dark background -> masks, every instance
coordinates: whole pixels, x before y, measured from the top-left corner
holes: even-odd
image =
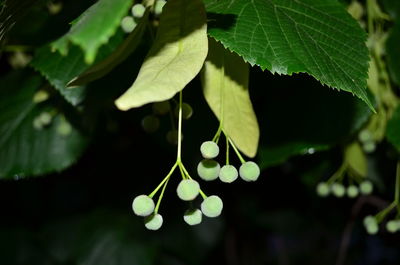
[[[182,216],[188,205],[177,198],[175,192],[180,176],[175,173],[168,187],[160,211],[164,218],[164,224],[160,231],[154,232],[145,229],[141,218],[134,216],[131,209],[132,199],[137,195],[151,192],[163,178],[175,161],[175,147],[166,143],[165,134],[169,127],[168,118],[164,117],[159,131],[152,135],[144,133],[139,123],[144,116],[151,113],[150,106],[124,113],[117,111],[110,103],[133,81],[132,66],[138,67],[138,60],[147,48],[142,45],[141,49],[107,77],[93,85],[87,104],[94,100],[102,101],[105,107],[96,113],[95,129],[91,133],[91,142],[87,150],[76,164],[63,172],[40,177],[15,181],[0,181],[0,265],[27,264],[158,264],[228,264],[310,264],[395,265],[400,264],[399,234],[388,234],[383,227],[377,236],[368,236],[361,223],[366,214],[374,214],[386,206],[393,196],[395,161],[389,145],[383,142],[369,159],[376,184],[375,195],[356,199],[320,198],[315,195],[315,185],[335,172],[341,161],[341,146],[353,135],[340,135],[349,125],[345,118],[352,108],[337,108],[337,104],[351,107],[352,96],[319,85],[317,81],[305,75],[296,75],[291,77],[275,76],[254,68],[251,74],[251,94],[261,127],[261,149],[295,138],[324,140],[334,138],[338,143],[329,151],[293,158],[282,164],[264,170],[257,183],[248,183],[238,180],[232,184],[223,184],[217,181],[201,184],[207,194],[218,194],[225,202],[222,216],[214,219],[204,218],[203,224],[190,228],[184,222]],[[201,94],[200,83],[196,78],[185,90],[184,98],[194,109],[194,116],[184,123],[183,161],[193,176],[197,178],[195,168],[200,158],[199,147],[202,141],[211,139],[218,125]],[[38,46],[56,38],[68,29],[68,22],[80,14],[92,2],[88,1],[73,1],[65,4],[62,13],[34,30],[23,26],[41,19],[43,8],[37,7],[19,23],[9,37],[9,42]],[[7,60],[7,54],[2,54],[0,67],[2,74],[11,70]],[[337,131],[322,128],[326,124],[333,124]],[[278,135],[282,138],[275,142],[268,140]]]

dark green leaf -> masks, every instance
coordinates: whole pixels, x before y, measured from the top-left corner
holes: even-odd
[[[111,37],[115,34],[120,24],[121,19],[127,14],[128,10],[132,4],[132,0],[100,0],[92,6],[81,15],[72,26],[69,32],[52,44],[52,48],[59,51],[64,57],[68,52],[68,46],[70,42],[81,47],[84,52],[84,61],[89,64],[93,63],[100,47],[108,42]]]
[[[242,56],[248,62],[269,70],[273,73],[288,74],[303,72],[310,74],[323,84],[352,93],[364,100],[371,109],[373,108],[366,94],[366,82],[368,75],[368,65],[369,57],[366,45],[366,35],[357,22],[346,11],[342,5],[335,0],[205,0],[209,21],[209,34],[222,43],[226,47]]]
[[[31,176],[44,174],[55,171],[59,171],[71,165],[82,153],[86,146],[87,142],[86,138],[77,130],[73,126],[68,134],[64,134],[60,133],[60,126],[64,126],[67,122],[57,110],[39,105],[33,102],[33,98],[36,91],[42,82],[39,77],[29,78],[25,75],[14,72],[13,74],[3,78],[0,82],[0,174],[0,178],[21,178]],[[44,111],[54,112],[52,120],[50,124],[40,129],[34,128],[34,120]]]
[[[386,49],[388,61],[388,68],[389,68],[392,79],[397,85],[400,85],[400,51],[399,47],[400,43],[400,24],[396,24],[391,30],[388,38],[386,44]]]
[[[388,140],[392,145],[396,147],[396,148],[400,153],[400,106],[398,106],[391,119],[389,120],[386,133],[386,136]]]
[[[44,76],[45,76],[49,83],[53,86],[63,95],[65,99],[73,105],[77,105],[82,102],[86,94],[86,89],[84,86],[80,86],[72,88],[67,88],[67,84],[70,80],[83,72],[90,67],[84,61],[84,56],[81,50],[75,46],[71,47],[67,56],[63,56],[56,52],[51,52],[50,46],[45,46],[38,49],[31,63],[32,66]],[[123,36],[122,34],[116,34],[110,41],[109,43],[101,48],[96,60],[102,60],[113,51],[117,45],[121,43]]]
[[[94,65],[81,74],[70,81],[67,85],[68,87],[85,85],[90,82],[98,79],[102,77],[108,73],[127,58],[137,47],[142,39],[143,34],[148,23],[149,10],[147,10],[134,30],[118,48],[104,60]]]

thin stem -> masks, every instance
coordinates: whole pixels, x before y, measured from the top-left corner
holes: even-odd
[[[400,160],[397,164],[396,175],[395,198],[395,202],[399,207],[400,201]]]
[[[182,91],[180,91],[179,94],[179,104],[178,127],[178,145],[177,154],[177,158],[178,164],[181,160],[181,142],[182,124]]]
[[[199,192],[203,199],[206,199],[207,197],[207,196],[200,188]]]
[[[155,195],[165,182],[168,181],[168,180],[173,173],[175,169],[178,164],[178,162],[175,162],[175,163],[168,174],[155,189],[149,196],[151,198]]]
[[[226,165],[229,165],[229,141],[227,136],[225,136],[226,142]]]
[[[157,202],[154,212],[156,215],[158,212],[158,210],[160,206],[162,198],[163,198],[164,192],[168,183],[169,179],[170,178],[168,178],[163,187]]]
[[[182,179],[187,179],[188,177],[187,178],[187,173],[184,171],[182,167],[184,165],[181,163],[178,164],[182,177]]]
[[[225,134],[225,136],[226,136],[228,140],[235,152],[242,164],[246,163],[245,159],[243,158],[238,150],[230,138]]]
[[[217,143],[219,139],[222,129],[222,123],[220,122],[218,129],[212,140],[212,141]]]
[[[184,166],[183,163],[180,163],[180,166],[186,175],[189,179],[192,179],[188,172]],[[200,189],[199,191],[201,195],[203,198],[204,199],[208,198],[207,197],[207,195]]]
[[[330,185],[336,181],[338,179],[339,179],[343,178],[345,170],[347,169],[347,163],[344,162],[340,167],[331,177],[326,183],[329,185]]]
[[[396,207],[396,202],[392,202],[389,206],[381,211],[377,214],[376,213],[375,217],[378,223],[380,223],[392,209]]]

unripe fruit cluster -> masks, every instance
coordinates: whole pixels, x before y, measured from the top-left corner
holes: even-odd
[[[376,145],[373,134],[368,129],[364,129],[360,131],[358,135],[358,138],[362,145],[363,150],[367,153],[371,153],[375,151],[376,147]]]
[[[357,186],[352,184],[347,187],[340,183],[336,182],[332,184],[329,184],[325,182],[321,182],[317,184],[316,190],[317,194],[321,197],[326,197],[330,195],[331,194],[339,198],[343,197],[346,195],[350,198],[354,198],[358,196],[360,194],[364,195],[368,195],[372,193],[373,189],[373,186],[371,182],[367,180],[366,180],[362,182]]]
[[[227,183],[231,183],[236,180],[240,176],[244,180],[249,182],[257,180],[260,174],[260,170],[258,166],[255,162],[251,161],[243,162],[238,171],[234,166],[228,164],[221,167],[219,163],[213,159],[219,155],[220,150],[218,145],[213,141],[204,141],[200,147],[200,151],[204,159],[200,161],[197,167],[198,174],[202,179],[206,181],[210,181],[214,180],[218,178],[223,182]]]
[[[190,209],[185,212],[184,217],[184,221],[188,224],[192,226],[201,223],[203,214],[208,217],[216,217],[220,215],[222,211],[223,205],[222,201],[217,195],[213,195],[208,197],[205,197],[201,205],[201,210],[197,209]],[[184,201],[192,201],[197,197],[200,192],[200,186],[198,182],[194,180],[190,179],[183,179],[177,187],[177,194],[180,199]]]

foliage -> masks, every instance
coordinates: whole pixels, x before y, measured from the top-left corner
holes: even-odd
[[[145,173],[140,179],[155,185],[151,191],[141,185],[131,207],[134,213],[144,218],[144,226],[151,230],[157,230],[169,220],[160,214],[164,206],[161,202],[177,171],[183,179],[173,190],[183,203],[190,202],[181,214],[181,219],[191,226],[206,222],[208,217],[223,216],[229,202],[220,191],[219,185],[230,183],[251,189],[254,181],[263,181],[271,170],[298,171],[302,182],[322,197],[330,196],[354,198],[380,192],[391,202],[364,219],[366,231],[373,235],[385,229],[379,224],[386,223],[388,232],[396,232],[400,211],[400,164],[396,178],[389,186],[376,167],[377,161],[399,160],[400,144],[400,107],[399,103],[400,57],[398,46],[400,38],[400,7],[397,1],[384,0],[348,1],[326,0],[151,0],[136,1],[112,0],[54,2],[22,0],[18,6],[15,1],[7,0],[0,4],[0,48],[2,52],[0,86],[0,180],[23,179],[48,175],[85,164],[94,148],[100,153],[105,139],[112,139],[116,147],[109,152],[124,152],[124,157],[133,157],[128,166],[128,175],[139,176],[137,169],[141,166],[159,169],[158,177]],[[139,242],[127,240],[108,227],[100,247],[88,242],[87,257],[76,253],[64,254],[87,264],[105,262],[113,255],[130,256],[121,246],[137,246]],[[149,150],[154,153],[168,153],[167,163],[156,161],[142,166],[136,158]],[[98,249],[111,248],[109,257],[89,256]],[[302,173],[300,169],[303,161],[319,161]],[[171,159],[171,145],[176,151],[176,159]],[[148,256],[147,249],[134,257]],[[54,259],[62,263],[67,261],[56,255]]]

